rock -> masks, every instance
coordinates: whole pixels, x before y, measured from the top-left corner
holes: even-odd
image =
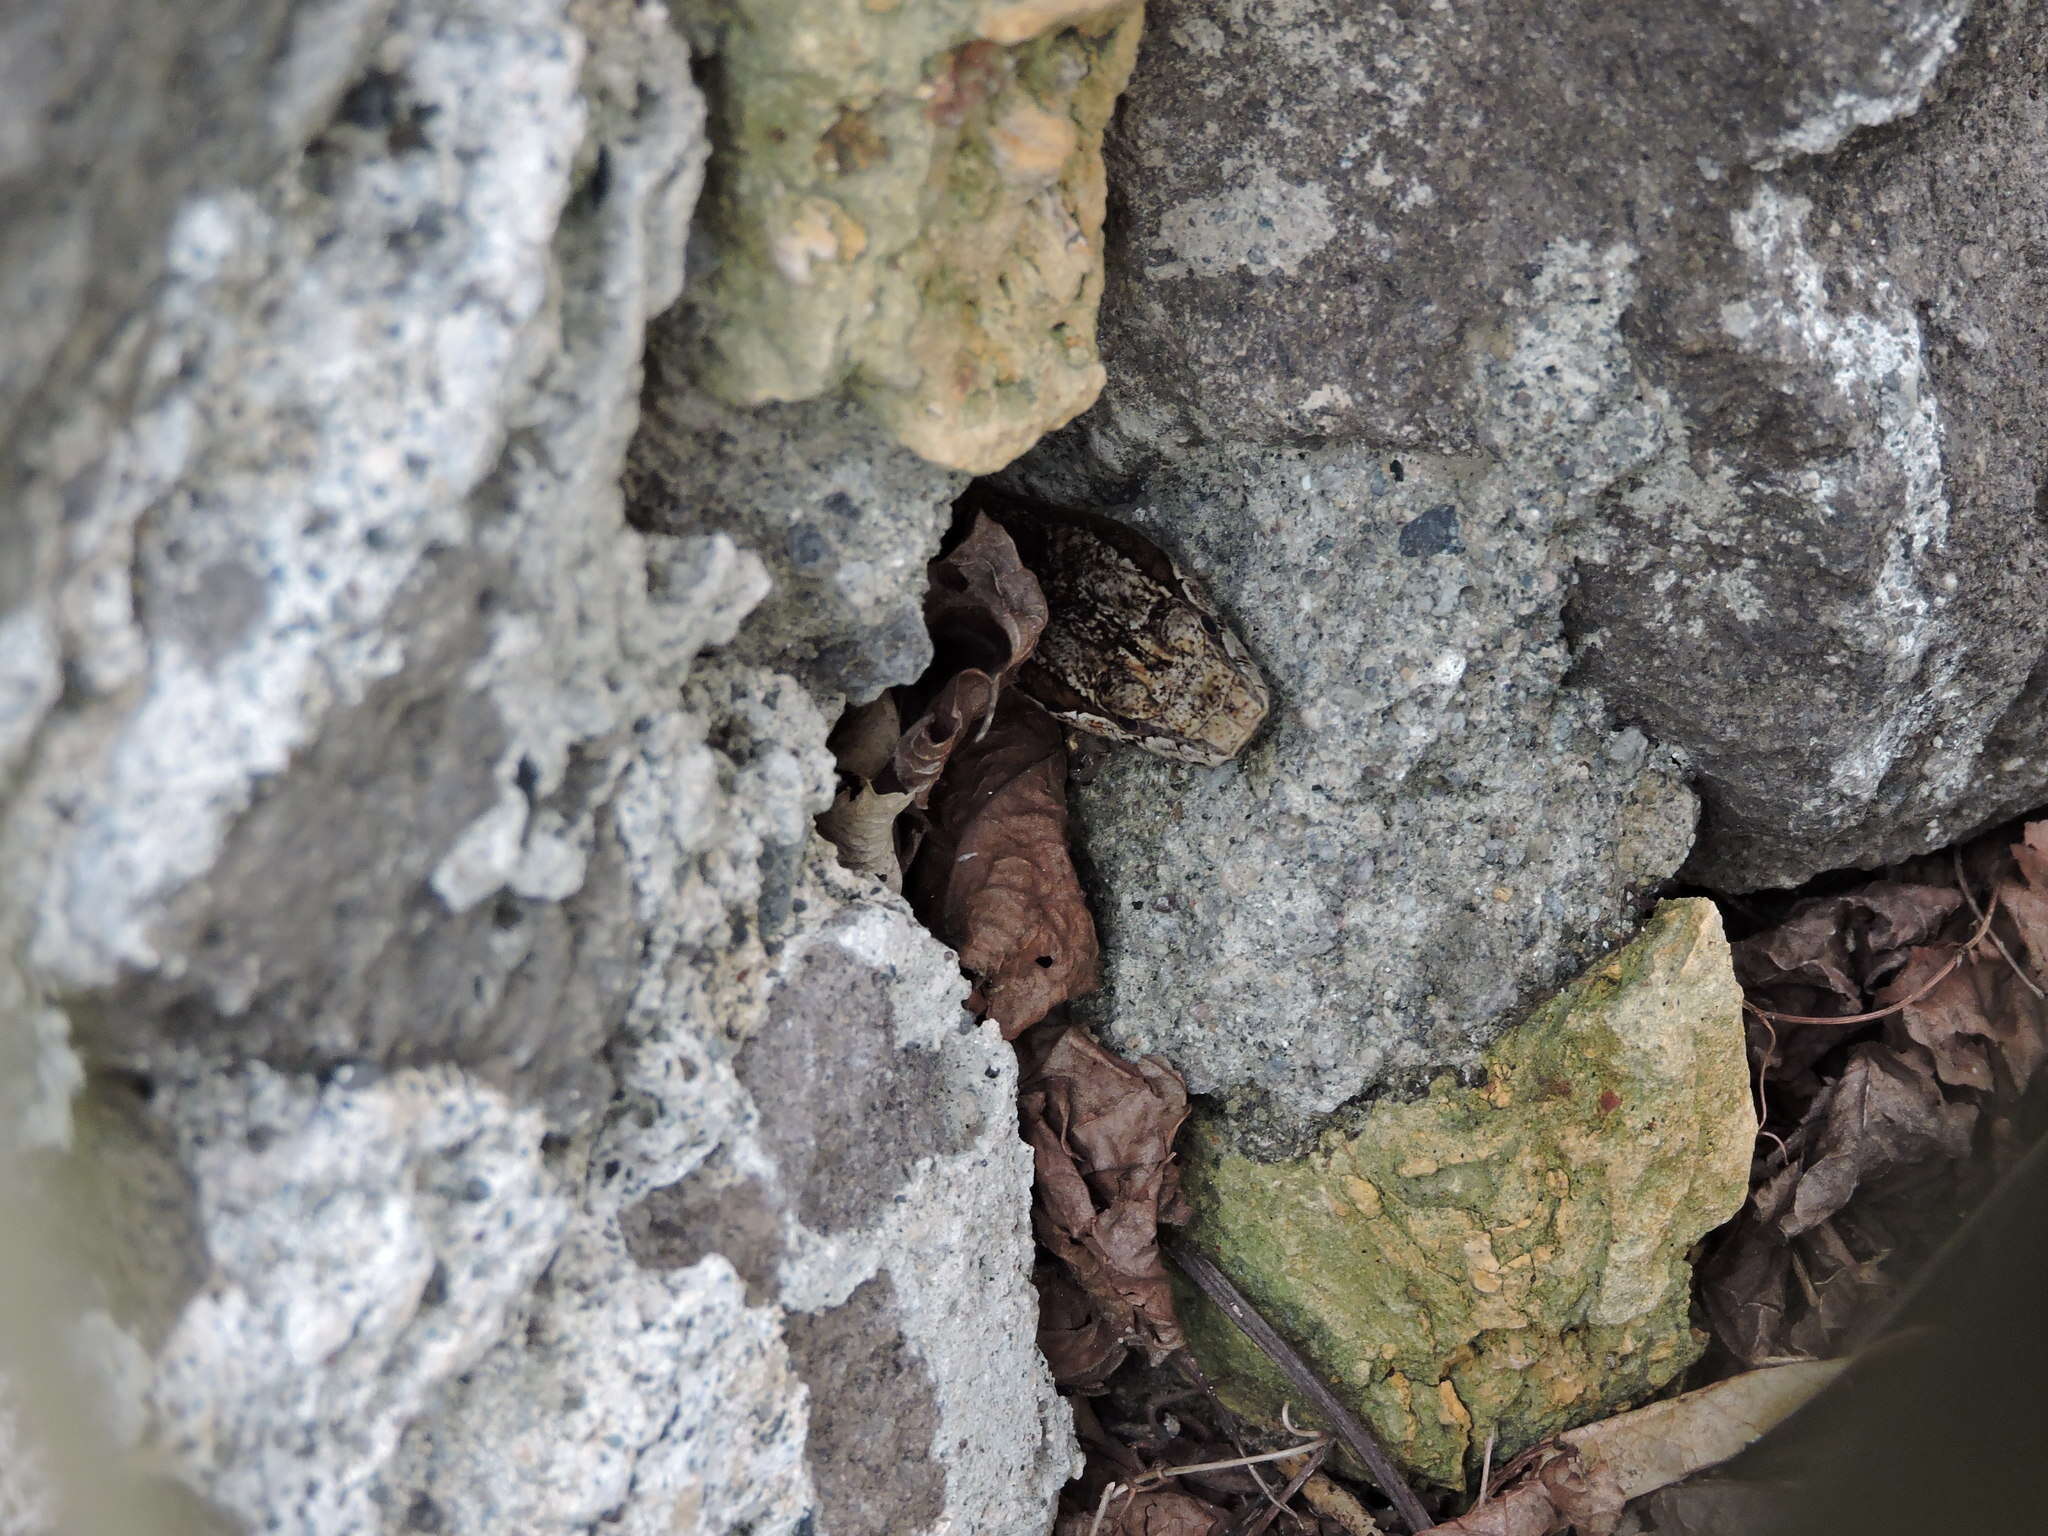
[[[1101,135],[1136,54],[1140,6],[1096,0],[942,0],[941,4],[821,6],[802,0],[748,0],[734,7],[692,7],[694,30],[715,58],[709,78],[717,150],[701,233],[714,261],[699,299],[709,319],[705,379],[719,396],[740,405],[808,400],[848,384],[897,441],[937,464],[977,472],[995,470],[1093,402],[1104,380],[1093,337],[1101,286],[1104,201]]]
[[[2039,749],[2048,683],[2039,597],[2048,551],[2042,500],[2048,431],[2038,408],[2048,337],[2017,319],[2048,307],[2048,268],[2019,254],[2040,236],[2023,187],[2048,187],[2047,116],[2033,89],[2048,56],[2040,18],[2010,8],[1977,13],[1916,116],[1866,144],[1747,185],[1733,178],[1713,216],[1684,219],[1645,259],[1638,350],[1686,424],[1688,439],[1607,496],[1608,537],[1586,567],[1570,621],[1586,678],[1653,737],[1686,747],[1700,771],[1709,813],[1690,878],[1732,890],[1791,884],[1831,866],[1873,867],[1945,844],[2048,799],[2048,761]]]
[[[1012,1053],[962,1014],[959,969],[895,897],[838,869],[811,829],[832,788],[825,736],[841,690],[909,678],[924,644],[898,636],[958,476],[911,460],[824,405],[762,419],[669,401],[670,420],[717,422],[706,438],[668,432],[636,462],[697,477],[710,515],[633,527],[620,495],[649,319],[676,299],[706,143],[686,45],[660,11],[624,2],[421,4],[174,18],[109,32],[87,11],[43,18],[52,57],[93,50],[134,101],[9,94],[0,142],[43,210],[0,255],[0,303],[53,306],[21,334],[43,391],[7,421],[7,583],[0,595],[0,1038],[7,1125],[65,1218],[31,1253],[69,1261],[35,1325],[96,1361],[109,1437],[149,1446],[152,1500],[198,1531],[890,1531],[1039,1529],[1074,1461],[1069,1419],[1033,1346],[1027,1151],[1016,1137]],[[222,155],[194,144],[189,168],[137,125],[190,123],[185,62],[220,56]],[[142,153],[176,162],[161,194],[110,203],[102,249],[66,209],[82,160],[103,190],[151,180]],[[85,1530],[109,1500],[53,1431],[53,1494]],[[806,519],[826,552],[804,566],[821,603],[771,590]],[[885,1489],[874,1446],[899,1446],[920,1473]],[[802,620],[746,632],[763,600]],[[71,302],[38,282],[80,262]],[[794,464],[779,501],[763,465]]]
[[[668,997],[630,1023],[620,1040],[621,1109],[573,1165],[587,1197],[519,1327],[445,1389],[440,1405],[416,1424],[380,1485],[387,1509],[431,1509],[447,1533],[581,1529],[600,1519],[631,1533],[815,1527],[835,1534],[930,1529],[951,1518],[965,1529],[1027,1529],[1042,1518],[1071,1468],[1071,1428],[1034,1349],[1032,1294],[1017,1283],[1028,1254],[1029,1155],[1014,1134],[1015,1063],[992,1029],[966,1026],[958,1009],[963,986],[950,956],[823,856],[803,869],[790,900],[818,922],[789,943],[741,1009],[730,991],[680,971]],[[677,1018],[721,1026],[676,1033]]]
[[[1715,906],[1699,899],[1664,903],[1639,938],[1592,968],[1488,1053],[1479,1087],[1438,1080],[1425,1100],[1375,1105],[1353,1131],[1331,1132],[1298,1161],[1260,1164],[1236,1149],[1214,1117],[1197,1123],[1184,1184],[1197,1215],[1187,1234],[1373,1426],[1395,1456],[1426,1481],[1462,1487],[1492,1435],[1495,1468],[1547,1433],[1594,1419],[1656,1390],[1696,1358],[1705,1340],[1689,1327],[1691,1245],[1734,1213],[1745,1197],[1754,1128],[1738,988]],[[1280,1381],[1222,1315],[1184,1291],[1192,1344],[1225,1394],[1277,1422]]]
[[[742,540],[772,579],[737,640],[735,654],[789,672],[826,699],[867,700],[892,683],[916,677],[932,659],[922,606],[925,572],[968,476],[938,467],[890,441],[864,408],[842,399],[743,409],[724,404],[696,385],[703,321],[687,304],[657,322],[650,333],[643,420],[630,451],[626,481],[629,518],[643,530],[698,541],[715,534]]]
[[[1658,449],[1659,418],[1642,404],[1616,325],[1632,294],[1620,255],[1579,248],[1556,251],[1547,276],[1501,334],[1504,401],[1492,455],[1381,454],[1356,446],[1264,450],[1230,445],[1187,452],[1156,471],[1123,514],[1175,550],[1245,637],[1273,686],[1273,716],[1244,756],[1219,770],[1196,770],[1122,752],[1071,797],[1099,893],[1106,989],[1091,1019],[1126,1054],[1164,1053],[1269,1156],[1302,1149],[1331,1112],[1370,1089],[1419,1082],[1444,1065],[1464,1065],[1517,1014],[1635,927],[1643,898],[1687,857],[1695,812],[1680,760],[1610,723],[1598,697],[1566,685],[1571,658],[1562,635],[1572,551],[1590,507],[1581,488]],[[1049,452],[1028,457],[1018,473],[1056,490],[1063,464]]]
[[[1570,381],[1531,372],[1516,333],[1572,251],[1597,252],[1620,299],[1600,321],[1644,416],[1642,452],[1580,455],[1569,492],[1578,531],[1551,574],[1577,586],[1568,621],[1580,673],[1621,719],[1694,764],[1707,811],[1690,878],[1731,889],[1793,883],[1819,870],[1917,853],[2047,798],[2037,594],[2048,534],[2035,509],[2048,429],[2034,409],[2048,344],[2017,318],[2048,305],[2027,195],[2044,177],[2040,106],[2029,96],[2048,38],[2024,9],[1917,0],[1673,17],[1653,5],[1533,17],[1519,4],[1356,10],[1286,2],[1249,19],[1215,0],[1164,0],[1150,8],[1147,52],[1106,148],[1116,208],[1101,336],[1111,380],[1103,401],[1070,431],[1061,474],[1090,501],[1138,495],[1163,464],[1228,443],[1498,461],[1498,426]],[[1585,444],[1603,425],[1564,415],[1553,423],[1558,442]]]

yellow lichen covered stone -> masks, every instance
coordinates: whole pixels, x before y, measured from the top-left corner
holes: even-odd
[[[1656,1389],[1697,1357],[1703,1341],[1689,1326],[1689,1245],[1735,1212],[1744,1197],[1754,1132],[1738,992],[1717,911],[1707,900],[1665,902],[1635,941],[1593,967],[1492,1048],[1482,1087],[1439,1081],[1423,1101],[1376,1106],[1356,1134],[1329,1133],[1311,1153],[1291,1163],[1261,1164],[1232,1151],[1215,1120],[1197,1121],[1187,1149],[1186,1187],[1198,1213],[1188,1235],[1326,1375],[1419,1477],[1458,1486],[1495,1433],[1495,1466],[1547,1433],[1599,1417]],[[1182,1296],[1192,1342],[1229,1400],[1258,1416],[1275,1417],[1285,1389],[1226,1320],[1189,1293]]]
[[[735,0],[700,19],[718,48],[711,80],[713,157],[701,221],[712,266],[691,288],[706,323],[702,382],[736,405],[798,400],[849,387],[903,445],[944,466],[979,473],[996,469],[1090,405],[1103,384],[1094,331],[1102,283],[1103,131],[1134,60],[1141,17],[1137,0],[1107,6],[1048,0],[993,5],[981,0]]]

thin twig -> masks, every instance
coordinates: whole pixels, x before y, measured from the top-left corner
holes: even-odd
[[[1491,1462],[1497,1439],[1497,1430],[1490,1430],[1484,1450],[1481,1480],[1476,1497],[1466,1512],[1469,1516],[1472,1508],[1476,1508],[1485,1503],[1488,1496],[1491,1477]]]
[[[1311,1402],[1390,1500],[1402,1525],[1411,1533],[1419,1533],[1435,1523],[1365,1424],[1357,1418],[1291,1346],[1273,1329],[1211,1261],[1188,1246],[1173,1244],[1164,1249],[1173,1262],[1255,1343]]]
[[[1098,1536],[1108,1506],[1112,1497],[1121,1492],[1126,1491],[1121,1483],[1113,1481],[1105,1486],[1101,1495],[1088,1531],[1088,1536]]]
[[[2048,994],[2030,978],[2010,953],[1994,930],[1988,932],[1988,938],[2019,980],[2039,999],[2048,1000]],[[1983,913],[1964,876],[1960,849],[1951,849],[1956,881],[1973,913],[1982,919]]]
[[[1184,1475],[1240,1468],[1276,1461],[1326,1448],[1330,1442],[1328,1435],[1319,1435],[1307,1442],[1281,1450],[1201,1463],[1150,1469],[1137,1481],[1148,1485]]]
[[[1849,1016],[1799,1016],[1764,1010],[1745,1000],[1743,1006],[1752,1013],[1766,1020],[1781,1023],[1845,1026],[1872,1022],[1892,1015],[1924,998],[1951,973],[1985,936],[1999,905],[1995,890],[1990,903],[1984,910],[1978,928],[1937,973],[1910,996],[1878,1010]]]
[[[1190,1352],[1182,1349],[1176,1358],[1184,1373],[1194,1381],[1216,1416],[1216,1424],[1241,1454],[1246,1454],[1242,1421],[1224,1404]],[[1266,1499],[1271,1500],[1274,1494],[1256,1467],[1247,1466],[1246,1471]],[[1307,1436],[1312,1432],[1295,1428],[1287,1419],[1283,1404],[1283,1424],[1288,1432],[1298,1437]]]
[[[1777,1048],[1776,1028],[1761,1011],[1751,1007],[1750,1012],[1758,1014],[1758,1021],[1769,1037],[1769,1042],[1758,1061],[1756,1083],[1757,1117],[1758,1136],[1768,1138],[1776,1144],[1782,1164],[1790,1159],[1790,1150],[1784,1139],[1767,1128],[1768,1106],[1766,1083],[1771,1059]]]
[[[1331,1442],[1326,1436],[1319,1441],[1317,1449],[1306,1457],[1300,1470],[1274,1500],[1259,1512],[1257,1519],[1242,1532],[1242,1536],[1260,1536],[1285,1509],[1286,1503],[1295,1496],[1319,1468],[1326,1456]]]
[[[1296,1446],[1275,1451],[1201,1463],[1149,1468],[1127,1482],[1112,1482],[1104,1488],[1089,1529],[1089,1536],[1097,1536],[1111,1499],[1120,1494],[1133,1495],[1162,1485],[1170,1479],[1192,1474],[1242,1468],[1250,1471],[1254,1463],[1264,1463],[1314,1453],[1318,1462],[1331,1443],[1329,1436],[1320,1435]]]

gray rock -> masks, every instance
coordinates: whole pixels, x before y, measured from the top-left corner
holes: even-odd
[[[651,532],[690,536],[720,531],[746,535],[773,578],[773,586],[740,640],[738,653],[790,672],[823,694],[863,701],[923,670],[932,654],[922,615],[923,573],[968,476],[933,465],[890,440],[861,408],[843,399],[740,411],[694,385],[698,321],[684,304],[657,323],[650,338],[643,427],[633,443],[627,477],[630,514],[636,526]]]
[[[1638,351],[1683,417],[1687,434],[1647,473],[1616,485],[1602,511],[1612,535],[1586,570],[1571,620],[1588,678],[1654,737],[1686,744],[1700,769],[1710,813],[1693,877],[1732,889],[1792,883],[1823,867],[1875,865],[1941,845],[2048,800],[2048,762],[2041,751],[2048,638],[2041,616],[2048,538],[2042,503],[2048,432],[2038,407],[2048,341],[2030,318],[2048,308],[2048,271],[2039,259],[2046,115],[2034,87],[2048,63],[2048,31],[2021,8],[1982,10],[1916,116],[1824,161],[1790,163],[1775,177],[1731,184],[1713,221],[1683,220],[1644,263]]]
[[[1641,397],[1616,325],[1632,289],[1621,254],[1562,245],[1502,330],[1490,454],[1379,454],[1365,448],[1215,448],[1185,453],[1154,475],[1128,517],[1176,547],[1244,634],[1274,686],[1274,717],[1237,763],[1202,771],[1122,752],[1073,797],[1099,889],[1106,985],[1092,1011],[1125,1052],[1160,1051],[1187,1073],[1192,1090],[1222,1097],[1245,1144],[1273,1155],[1300,1148],[1334,1110],[1370,1090],[1469,1062],[1512,1014],[1631,931],[1642,899],[1679,866],[1689,846],[1695,808],[1678,763],[1635,733],[1612,731],[1598,696],[1563,685],[1572,660],[1561,636],[1572,554],[1589,507],[1583,487],[1662,448],[1665,418]]]
[[[810,824],[829,799],[832,690],[902,680],[923,665],[922,636],[902,639],[955,477],[883,461],[821,408],[798,424],[725,412],[716,443],[666,441],[664,464],[697,475],[721,515],[644,532],[627,523],[619,482],[639,413],[647,322],[676,298],[705,145],[686,49],[661,12],[627,3],[486,2],[162,17],[130,36],[89,12],[48,22],[50,48],[106,51],[127,104],[92,96],[62,141],[62,97],[0,95],[0,162],[69,219],[86,148],[109,161],[89,190],[119,222],[102,249],[40,213],[0,248],[0,303],[35,320],[7,359],[40,371],[36,402],[6,418],[7,587],[0,594],[0,976],[9,1138],[41,1151],[71,1219],[66,1327],[99,1365],[111,1429],[178,1478],[192,1529],[791,1532],[1040,1529],[1073,1461],[1070,1422],[1034,1349],[1027,1192],[1009,1049],[962,1018],[958,968],[895,898],[833,868]],[[839,488],[862,504],[805,575],[830,594],[802,634],[747,624],[821,499]],[[115,195],[162,146],[207,98],[174,70],[219,54],[221,157],[205,146],[132,205]],[[874,1447],[898,1446],[925,1471],[891,1512]],[[769,662],[840,646],[823,699]],[[40,271],[77,258],[77,292],[33,315]],[[803,459],[786,494],[742,483],[780,455]]]
[[[809,1514],[816,1530],[853,1533],[928,1529],[948,1518],[976,1531],[1036,1530],[1070,1467],[1070,1427],[1034,1349],[1032,1293],[1016,1284],[1028,1254],[1029,1155],[1013,1134],[1014,1059],[989,1028],[966,1025],[958,1005],[963,987],[950,956],[826,856],[800,870],[793,897],[807,928],[738,989],[679,963],[664,986],[650,984],[614,1046],[625,1094],[602,1132],[564,1170],[588,1195],[522,1321],[418,1422],[381,1487],[385,1504],[450,1533],[527,1530],[792,1530]],[[649,802],[667,798],[658,779],[641,792]]]
[[[1149,13],[1146,53],[1111,132],[1110,181],[1120,214],[1102,333],[1113,380],[1097,413],[1113,436],[1151,442],[1336,436],[1453,450],[1475,445],[1492,404],[1471,366],[1557,239],[1641,240],[1694,203],[1717,204],[1725,169],[1832,150],[1852,129],[1909,111],[1945,56],[1965,7],[1955,2],[1816,6],[1785,0],[1740,16],[1677,16],[1654,2],[1604,8],[1597,18],[1506,3],[1421,10],[1387,5],[1339,11],[1305,0],[1245,18],[1210,0],[1169,0]]]
[[[1162,464],[1205,444],[1358,442],[1383,452],[1498,456],[1497,420],[1547,383],[1521,373],[1508,335],[1568,245],[1611,254],[1633,290],[1611,321],[1663,440],[1648,458],[1584,461],[1574,512],[1605,531],[1569,551],[1585,577],[1567,621],[1584,670],[1622,719],[1692,759],[1708,812],[1691,877],[1741,889],[1922,850],[2048,797],[2048,767],[2030,747],[2040,728],[2038,467],[2048,447],[2032,399],[2048,358],[2022,317],[2042,307],[2037,224],[2041,111],[2025,92],[2041,66],[2042,28],[2024,9],[1921,0],[1674,16],[1663,6],[1608,7],[1597,19],[1512,5],[1346,10],[1287,4],[1249,21],[1208,0],[1153,7],[1146,53],[1108,144],[1116,216],[1102,334],[1109,389],[1060,450],[1058,480],[1096,500],[1136,494]]]

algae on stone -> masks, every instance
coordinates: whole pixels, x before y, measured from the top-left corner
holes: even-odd
[[[714,152],[701,222],[714,263],[696,294],[709,326],[702,381],[736,405],[804,400],[847,385],[901,443],[936,463],[977,473],[994,470],[1092,403],[1104,382],[1094,337],[1102,281],[1103,131],[1134,60],[1141,17],[1138,0],[1015,0],[734,0],[693,20],[717,50],[711,80]]]
[[[1689,1245],[1735,1212],[1745,1195],[1754,1129],[1737,987],[1716,908],[1704,899],[1664,902],[1636,940],[1587,971],[1488,1052],[1484,1085],[1468,1089],[1442,1078],[1423,1101],[1375,1106],[1357,1134],[1329,1133],[1300,1160],[1262,1165],[1230,1149],[1215,1121],[1195,1122],[1184,1183],[1197,1214],[1188,1234],[1370,1422],[1413,1473],[1440,1484],[1459,1486],[1495,1433],[1494,1466],[1548,1433],[1599,1417],[1658,1388],[1698,1356],[1704,1340],[1689,1327]],[[1229,1323],[1188,1292],[1183,1313],[1195,1351],[1234,1406],[1274,1418],[1285,1389]]]

